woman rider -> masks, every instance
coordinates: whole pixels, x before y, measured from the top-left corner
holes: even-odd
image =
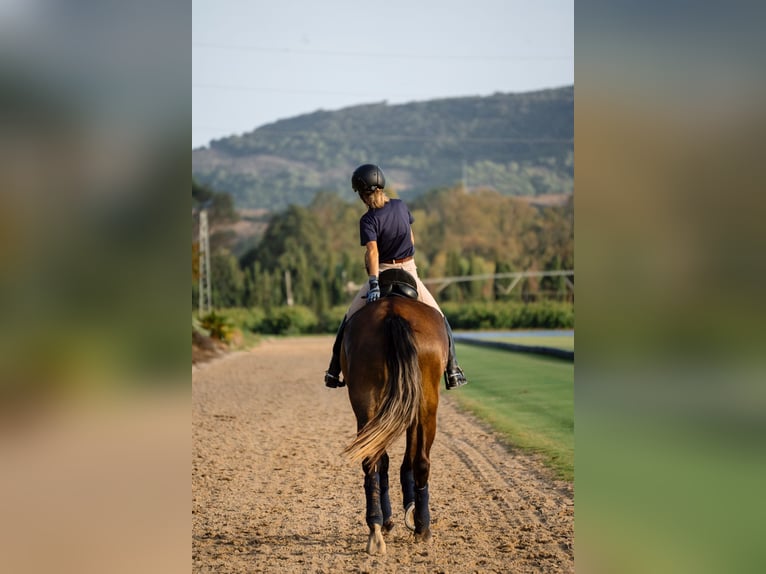
[[[365,263],[369,278],[352,302],[339,328],[333,348],[333,355],[325,377],[325,385],[332,388],[345,386],[345,382],[341,380],[340,350],[344,329],[349,318],[366,304],[376,301],[381,295],[378,279],[380,272],[394,268],[402,269],[412,275],[417,283],[418,299],[434,308],[444,316],[436,301],[418,277],[414,257],[414,237],[411,226],[414,219],[404,202],[398,199],[391,199],[384,193],[385,179],[383,172],[377,165],[365,164],[357,168],[352,175],[352,187],[369,209],[360,219],[360,244],[366,247]],[[457,363],[451,329],[445,316],[445,323],[449,339],[449,353],[445,376],[446,389],[453,389],[467,383],[464,373]]]

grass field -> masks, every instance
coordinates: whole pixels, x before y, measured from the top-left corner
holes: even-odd
[[[540,454],[562,479],[574,480],[574,363],[563,360],[458,344],[457,351],[459,361],[467,376],[469,384],[452,393],[460,405],[487,422],[504,437],[509,444]]]
[[[495,337],[486,340],[515,344],[518,345],[548,347],[555,348],[571,351],[574,350],[574,336],[566,336],[514,337],[511,336],[507,337]]]

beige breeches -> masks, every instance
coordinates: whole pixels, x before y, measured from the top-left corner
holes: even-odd
[[[438,304],[430,292],[421,281],[417,274],[417,270],[414,259],[400,264],[389,264],[381,263],[379,267],[380,273],[388,269],[398,268],[407,271],[417,280],[418,300],[434,308],[443,315],[443,314]],[[362,287],[352,301],[346,314],[347,319],[366,305],[366,295],[369,289],[369,284],[366,280]]]

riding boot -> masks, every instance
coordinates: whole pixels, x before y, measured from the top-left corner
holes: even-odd
[[[449,340],[449,351],[446,369],[444,375],[445,384],[448,391],[463,385],[467,384],[466,378],[461,368],[458,366],[455,351],[454,340],[451,328],[445,315],[444,319]]]
[[[346,317],[344,317],[338,329],[333,347],[331,362],[325,374],[325,384],[327,387],[334,388],[345,386],[345,381],[342,381],[340,377],[341,371],[340,354],[340,350],[343,338],[343,335],[347,321]]]

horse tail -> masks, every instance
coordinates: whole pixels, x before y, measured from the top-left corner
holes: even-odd
[[[409,322],[398,314],[386,315],[383,322],[384,349],[387,371],[383,397],[375,414],[358,433],[356,439],[343,451],[354,461],[358,463],[368,458],[373,465],[393,442],[401,436],[417,418],[421,402],[422,391],[421,376],[415,339]]]

